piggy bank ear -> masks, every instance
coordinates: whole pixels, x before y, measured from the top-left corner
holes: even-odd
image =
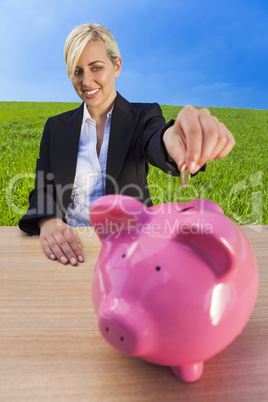
[[[148,221],[149,217],[147,207],[135,198],[123,195],[108,195],[100,198],[91,205],[90,212],[90,219],[91,223],[101,240],[114,233],[117,233],[123,230],[129,230],[137,228],[137,226]]]
[[[174,229],[173,235],[175,240],[188,246],[195,254],[206,262],[212,270],[220,282],[228,281],[229,276],[233,274],[239,264],[237,264],[241,251],[241,229],[232,220],[221,213],[207,209],[204,213],[200,213],[190,216]]]

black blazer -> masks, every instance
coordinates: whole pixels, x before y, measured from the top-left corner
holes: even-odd
[[[119,193],[133,196],[148,205],[152,205],[147,182],[149,163],[160,168],[165,172],[174,175],[180,175],[175,163],[169,162],[163,145],[162,138],[164,131],[175,122],[172,121],[166,124],[159,104],[130,103],[119,94],[117,94],[112,115],[107,160],[106,177],[106,194],[112,194]],[[20,219],[19,228],[29,234],[39,234],[39,227],[37,223],[41,218],[54,215],[64,218],[69,203],[75,176],[81,126],[83,114],[83,103],[79,108],[50,118],[46,122],[40,146],[40,155],[37,161],[35,187],[29,197],[30,204],[27,213]]]

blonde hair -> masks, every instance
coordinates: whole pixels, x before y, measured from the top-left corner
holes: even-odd
[[[65,62],[67,66],[67,71],[68,77],[74,74],[77,63],[82,52],[84,48],[88,42],[93,41],[102,40],[105,44],[107,52],[107,55],[114,65],[119,56],[120,58],[120,52],[117,44],[113,36],[109,30],[105,27],[99,24],[91,24],[87,23],[74,28],[68,36],[65,43],[64,50],[64,56]]]

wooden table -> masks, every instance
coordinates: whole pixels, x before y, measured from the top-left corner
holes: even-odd
[[[259,402],[268,400],[268,226],[263,226],[260,232],[248,227],[243,228],[252,244],[258,260],[260,283],[258,298],[255,309],[248,324],[240,336],[225,350],[205,363],[203,376],[198,382],[191,384],[184,383],[176,378],[167,367],[158,366],[133,358],[125,356],[115,350],[103,340],[98,330],[96,317],[91,303],[91,283],[94,267],[100,248],[99,240],[90,228],[85,228],[80,234],[84,250],[85,262],[77,267],[63,266],[57,262],[48,260],[41,249],[38,237],[30,237],[24,234],[16,227],[0,227],[0,400],[1,401],[79,401],[149,402],[190,401]]]

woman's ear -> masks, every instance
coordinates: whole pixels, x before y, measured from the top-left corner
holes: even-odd
[[[115,66],[115,78],[118,78],[120,76],[122,64],[122,59],[119,57],[118,57],[114,66]]]

